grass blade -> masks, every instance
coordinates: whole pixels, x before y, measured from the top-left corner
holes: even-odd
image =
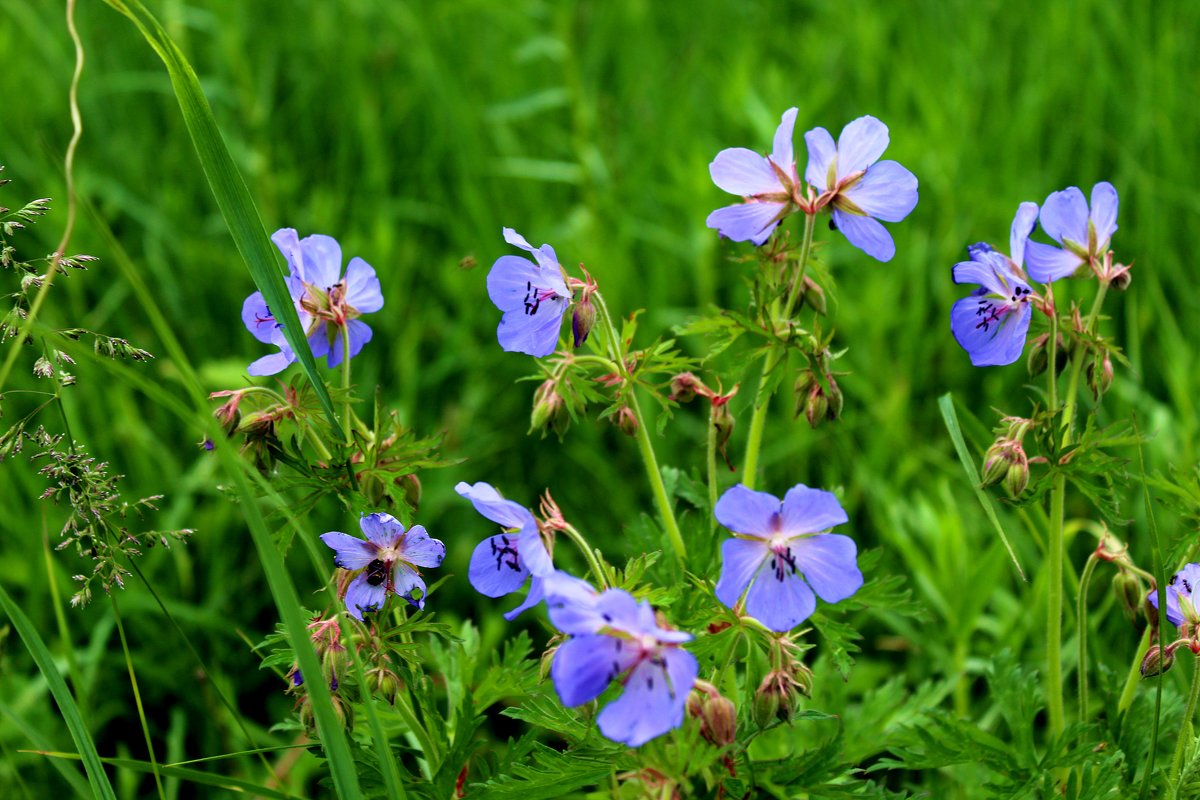
[[[119,768],[141,773],[151,773],[156,769],[164,776],[177,778],[195,783],[221,788],[237,794],[249,797],[272,798],[280,800],[290,800],[291,796],[255,783],[237,778],[190,768],[165,764],[155,766],[147,762],[128,758],[102,758],[102,762]],[[33,752],[55,760],[64,759],[69,760],[78,758],[78,754],[46,751],[23,751]]]
[[[131,20],[165,64],[200,162],[229,231],[257,287],[281,324],[284,335],[310,381],[333,428],[340,429],[333,404],[305,337],[271,244],[244,180],[229,152],[195,73],[183,53],[151,13],[137,0],[104,0]]]
[[[13,624],[46,681],[78,750],[94,797],[106,800],[116,800],[116,796],[106,774],[90,733],[64,680],[54,664],[52,656],[30,620],[0,584],[0,605]]]
[[[1000,537],[1021,579],[1027,579],[998,517],[992,500],[981,487],[981,480],[966,445],[954,406],[952,394],[948,393],[939,398],[938,405],[960,461],[967,475],[973,490],[985,513]]]

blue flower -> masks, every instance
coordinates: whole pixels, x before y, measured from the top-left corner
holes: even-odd
[[[683,724],[686,700],[698,674],[697,658],[678,646],[693,638],[689,633],[658,627],[653,608],[646,601],[638,602],[627,592],[614,588],[598,594],[586,583],[560,572],[545,579],[547,605],[552,624],[571,637],[557,648],[551,667],[551,677],[558,695],[565,706],[576,706],[599,697],[613,681],[619,679],[624,688],[620,696],[601,710],[597,720],[602,735],[635,748]]]
[[[818,208],[832,203],[832,221],[853,245],[880,261],[887,262],[895,255],[895,246],[891,236],[879,221],[900,222],[910,213],[918,202],[918,181],[910,171],[895,161],[878,161],[890,142],[887,126],[870,115],[853,120],[843,128],[836,145],[828,131],[819,127],[805,133],[809,156],[805,177],[807,182],[821,194],[816,203]]]
[[[954,264],[953,279],[957,284],[976,284],[980,287],[967,297],[956,302],[951,311],[951,330],[957,341],[969,354],[972,364],[976,366],[1007,365],[1019,359],[1025,344],[1032,313],[1031,300],[1037,299],[1023,276],[1022,263],[1032,244],[1027,241],[1038,217],[1038,206],[1030,201],[1020,204],[1012,224],[1010,238],[1011,257],[1006,257],[985,243],[975,244],[968,249],[971,260]]]
[[[353,358],[372,337],[372,329],[357,317],[379,310],[385,304],[374,269],[360,257],[352,258],[342,276],[342,250],[334,238],[322,235],[312,235],[300,240],[295,229],[285,228],[275,232],[271,238],[288,262],[289,274],[284,280],[315,358],[326,356],[330,368],[340,365],[343,358],[343,328],[348,335],[350,347],[349,358]],[[260,358],[248,367],[250,375],[270,375],[281,371],[297,359],[284,337],[282,330],[260,292],[255,292],[243,303],[242,320],[258,341],[280,347],[279,352]]]
[[[713,510],[718,521],[736,535],[722,544],[723,567],[714,593],[721,602],[732,609],[745,594],[745,611],[775,632],[788,631],[810,616],[817,607],[814,593],[830,604],[852,596],[864,583],[856,562],[857,549],[853,540],[843,535],[820,533],[849,520],[833,493],[798,485],[789,490],[782,502],[768,493],[752,491],[739,483],[724,493]]]
[[[1167,602],[1166,615],[1169,622],[1176,627],[1181,627],[1185,620],[1196,623],[1198,619],[1194,593],[1200,586],[1200,564],[1190,563],[1171,577],[1165,591]],[[1148,600],[1154,608],[1158,610],[1158,592],[1155,590],[1148,593]]]
[[[424,607],[426,586],[416,567],[437,568],[444,560],[445,546],[440,540],[431,538],[422,526],[416,525],[406,530],[398,520],[386,513],[372,513],[360,518],[360,528],[366,536],[365,540],[340,532],[327,532],[319,538],[335,552],[335,566],[348,570],[366,569],[351,581],[345,593],[345,602],[348,613],[360,621],[364,612],[376,611],[383,606],[388,593],[397,594],[419,609]]]
[[[512,228],[503,228],[504,237],[507,242],[532,254],[535,262],[512,255],[502,256],[495,261],[487,277],[487,287],[490,299],[504,313],[496,331],[499,342],[505,351],[523,353],[537,357],[549,356],[557,346],[561,321],[572,297],[554,250],[548,243],[536,249]]]
[[[542,541],[536,519],[529,510],[515,502],[504,499],[495,488],[482,481],[473,485],[461,482],[454,487],[456,492],[470,501],[482,516],[500,525],[503,531],[480,542],[472,554],[468,574],[472,586],[487,597],[499,597],[517,591],[532,574],[530,589],[524,602],[504,615],[510,621],[524,611],[540,602],[543,597],[543,578],[555,572],[550,555]]]
[[[1042,207],[1040,220],[1042,228],[1061,248],[1035,242],[1028,243],[1026,254],[1029,276],[1038,282],[1047,283],[1073,274],[1082,266],[1102,257],[1117,227],[1116,223],[1119,201],[1115,188],[1109,182],[1099,182],[1092,189],[1090,210],[1081,190],[1075,187],[1052,193]]]
[[[772,154],[766,158],[746,148],[728,148],[720,152],[710,165],[710,174],[715,184],[722,190],[745,198],[745,202],[717,209],[708,216],[705,224],[733,241],[750,241],[757,246],[764,244],[781,220],[799,206],[796,200],[800,182],[796,172],[792,139],[798,108],[792,108],[784,113],[774,137]]]

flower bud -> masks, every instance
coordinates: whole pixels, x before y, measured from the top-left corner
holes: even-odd
[[[753,709],[753,717],[761,729],[767,727],[773,719],[789,721],[796,704],[797,686],[795,681],[788,673],[781,670],[773,670],[765,676],[755,694]]]
[[[365,676],[374,693],[393,705],[399,692],[403,685],[399,677],[389,669],[381,667],[375,667],[368,670]]]
[[[1129,266],[1119,266],[1113,270],[1112,276],[1110,279],[1110,285],[1118,291],[1126,291],[1131,283],[1132,277]]]
[[[398,477],[393,481],[394,485],[402,489],[405,500],[410,507],[415,511],[419,509],[419,505],[422,497],[422,485],[419,478],[416,474],[408,474]]]
[[[711,743],[717,746],[725,746],[734,743],[736,732],[736,708],[731,701],[718,693],[715,688],[710,691],[693,690],[688,696],[687,705],[687,714],[700,720],[702,736]]]
[[[689,402],[695,398],[697,394],[711,395],[710,391],[692,372],[683,372],[672,377],[670,384],[670,392],[669,399],[676,402],[683,403]]]
[[[594,325],[597,314],[596,308],[592,302],[590,292],[585,291],[582,298],[575,306],[572,319],[572,328],[574,344],[576,350],[583,345]]]
[[[1120,569],[1112,580],[1112,587],[1128,621],[1132,623],[1135,622],[1141,610],[1143,600],[1146,596],[1146,592],[1139,577],[1128,570]]]
[[[537,431],[554,430],[560,437],[565,430],[568,422],[564,399],[558,391],[556,382],[552,380],[547,380],[540,385],[535,393],[531,421],[530,433]]]
[[[727,453],[727,446],[735,426],[735,419],[729,407],[728,401],[732,394],[727,396],[714,398],[712,404],[710,412],[710,424],[715,428],[716,444],[717,448],[723,459],[732,468]]]
[[[1048,347],[1049,333],[1034,338],[1030,348],[1026,363],[1029,376],[1035,378],[1047,370],[1049,362]]]
[[[386,489],[383,481],[377,475],[369,474],[362,478],[360,482],[361,489],[364,496],[368,501],[371,506],[377,507],[383,505],[386,498]]]
[[[766,691],[760,686],[754,697],[752,708],[752,716],[755,723],[760,729],[764,729],[776,720],[780,706],[779,696],[773,692]]]
[[[985,487],[998,482],[1004,477],[1008,470],[1009,463],[1006,446],[1000,442],[996,442],[986,451],[981,471],[981,485]]]
[[[1107,392],[1111,386],[1114,376],[1113,366],[1110,358],[1106,352],[1102,358],[1096,358],[1088,364],[1087,371],[1088,385],[1092,392],[1094,399],[1099,400],[1101,396]]]
[[[1004,480],[1004,487],[1010,496],[1014,498],[1018,497],[1026,488],[1028,484],[1030,475],[1027,460],[1022,459],[1011,463],[1006,473]]]
[[[828,418],[829,408],[829,400],[819,383],[814,381],[813,385],[810,387],[804,411],[805,417],[811,428],[815,429],[819,424]]]
[[[844,401],[843,394],[832,375],[827,375],[827,379],[829,384],[828,401],[828,419],[833,422],[841,417]]]
[[[802,301],[811,308],[818,314],[823,316],[827,314],[827,309],[824,291],[812,278],[806,276],[803,281],[802,296]]]
[[[615,423],[622,433],[630,437],[636,437],[639,427],[638,420],[630,408],[626,406],[622,406],[617,412],[615,416]]]
[[[1147,678],[1159,676],[1170,670],[1175,661],[1174,651],[1171,647],[1163,648],[1156,644],[1151,646],[1147,652],[1140,666],[1140,673],[1142,678]]]
[[[811,698],[814,682],[814,675],[811,669],[799,662],[792,662],[792,678],[797,691],[807,698]]]
[[[804,369],[798,375],[794,383],[793,390],[796,403],[795,405],[794,418],[798,418],[805,413],[809,393],[812,387],[816,382],[815,376],[811,369]]]

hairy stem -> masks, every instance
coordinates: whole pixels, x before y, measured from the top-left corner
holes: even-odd
[[[1192,723],[1194,716],[1198,698],[1200,698],[1200,653],[1197,653],[1193,661],[1193,672],[1191,688],[1185,712],[1180,726],[1170,774],[1172,784],[1178,780],[1185,751],[1188,743],[1193,737]]]
[[[589,564],[589,569],[595,577],[601,591],[608,589],[608,583],[600,563],[591,547],[581,533],[570,524],[558,529],[567,535],[582,553]]]
[[[1100,559],[1094,551],[1086,563],[1079,585],[1077,601],[1078,649],[1078,665],[1077,669],[1078,685],[1079,718],[1081,723],[1087,723],[1089,718],[1088,705],[1088,677],[1087,673],[1088,651],[1087,594],[1095,568]]]

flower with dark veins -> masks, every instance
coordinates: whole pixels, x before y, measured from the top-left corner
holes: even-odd
[[[554,250],[548,243],[536,249],[512,228],[503,228],[505,241],[532,254],[534,261],[511,255],[500,256],[494,263],[487,277],[487,287],[490,299],[504,313],[496,333],[503,350],[542,357],[554,352],[557,346],[562,318],[573,298]]]

